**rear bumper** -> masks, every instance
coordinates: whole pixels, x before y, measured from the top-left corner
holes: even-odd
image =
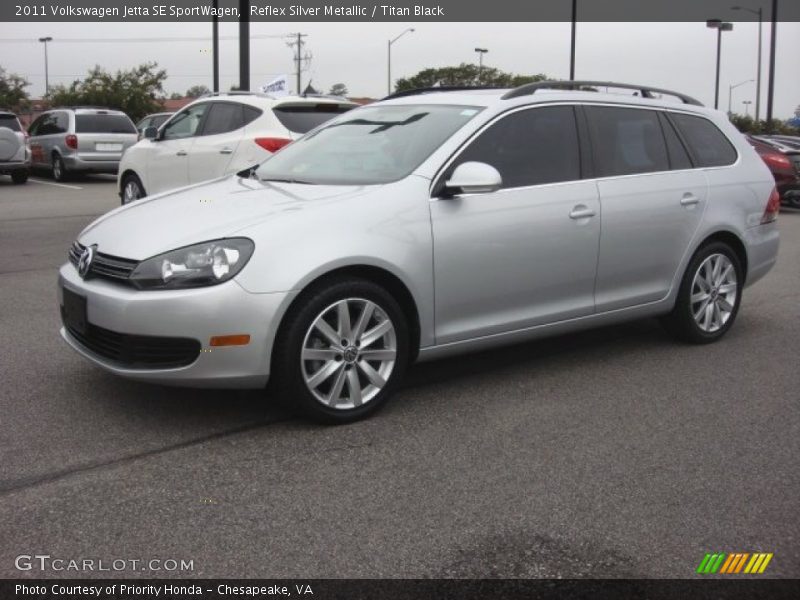
[[[0,174],[6,174],[11,173],[17,171],[25,170],[29,170],[31,166],[30,160],[26,160],[24,161],[18,161],[0,162]]]
[[[66,155],[62,157],[65,167],[70,171],[105,173],[116,174],[118,170],[120,160],[84,160],[76,155]]]
[[[750,228],[745,231],[744,241],[747,248],[748,268],[745,286],[750,286],[767,274],[777,261],[779,245],[779,233],[777,223],[771,223]]]

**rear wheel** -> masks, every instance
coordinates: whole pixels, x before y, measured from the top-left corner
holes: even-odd
[[[406,368],[409,351],[408,327],[402,309],[384,289],[368,281],[359,279],[341,279],[319,286],[304,295],[286,317],[273,352],[272,378],[276,391],[311,418],[327,423],[345,423],[363,418],[379,409],[395,391]]]
[[[52,175],[54,180],[61,182],[66,181],[68,177],[68,173],[65,166],[62,158],[58,154],[54,154],[52,158]]]
[[[137,175],[133,174],[130,174],[125,176],[122,183],[122,191],[121,200],[123,205],[139,199],[145,197],[146,195],[143,185]]]
[[[727,244],[720,242],[712,242],[699,250],[691,260],[684,275],[675,307],[671,313],[662,319],[665,328],[677,338],[692,343],[702,344],[714,342],[721,338],[732,326],[738,313],[744,280],[741,264],[737,255]]]
[[[18,170],[11,173],[11,177],[14,184],[23,184],[27,182],[29,175],[28,170]]]

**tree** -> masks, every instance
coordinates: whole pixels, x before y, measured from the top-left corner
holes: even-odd
[[[402,91],[420,88],[439,86],[467,86],[514,87],[537,81],[548,80],[547,76],[543,74],[531,75],[522,75],[507,73],[495,68],[484,66],[481,70],[478,65],[462,63],[457,66],[424,69],[411,77],[398,79],[396,83],[396,91]]]
[[[26,109],[29,104],[29,96],[24,88],[30,85],[29,82],[17,74],[9,73],[2,67],[0,67],[0,108],[6,108],[17,111]]]
[[[181,94],[176,92],[173,92],[169,97],[169,99],[174,100],[179,100],[184,98],[185,97]]]
[[[348,92],[347,86],[343,83],[336,83],[330,88],[329,95],[338,96],[344,97],[347,96]]]
[[[132,120],[136,121],[147,114],[161,110],[164,96],[163,84],[167,77],[166,70],[157,69],[157,63],[145,63],[129,70],[120,70],[114,74],[104,71],[99,65],[91,69],[84,80],[76,80],[68,86],[60,85],[51,87],[50,100],[55,105],[91,105],[104,106],[125,112]]]
[[[186,92],[185,96],[191,98],[198,98],[202,96],[210,93],[211,91],[207,86],[203,85],[196,85],[189,88]]]
[[[767,133],[789,135],[799,135],[800,131],[791,121],[783,122],[777,119],[773,121],[771,128],[766,120],[755,121],[751,115],[744,116],[735,113],[729,116],[729,119],[740,132],[758,135]]]

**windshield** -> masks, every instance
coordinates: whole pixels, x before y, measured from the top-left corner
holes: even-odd
[[[481,107],[440,105],[384,105],[357,109],[321,127],[277,152],[256,170],[256,177],[264,180],[319,184],[359,185],[389,183],[407,176],[447,139],[480,111]]]

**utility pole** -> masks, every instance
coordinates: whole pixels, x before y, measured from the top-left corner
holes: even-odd
[[[249,12],[250,0],[239,0],[240,15],[239,28],[240,64],[239,89],[242,91],[249,91],[250,87],[250,41]]]
[[[219,37],[218,16],[216,16],[218,5],[218,0],[214,0],[213,5],[215,16],[212,17],[212,92],[219,92]]]
[[[312,55],[307,52],[303,54],[302,49],[305,44],[306,43],[302,40],[309,35],[298,32],[289,36],[289,38],[295,41],[288,42],[287,45],[292,48],[296,48],[294,60],[296,64],[296,79],[297,93],[299,96],[302,92],[301,83],[301,75],[303,68],[303,61],[310,61]]]
[[[767,115],[766,116],[768,132],[770,133],[774,132],[773,113],[774,94],[775,72],[775,62],[777,29],[777,20],[778,4],[777,0],[772,0],[771,26],[770,49],[768,77]]]
[[[570,63],[570,80],[575,81],[575,63],[576,41],[577,4],[577,0],[572,0],[571,36]]]

